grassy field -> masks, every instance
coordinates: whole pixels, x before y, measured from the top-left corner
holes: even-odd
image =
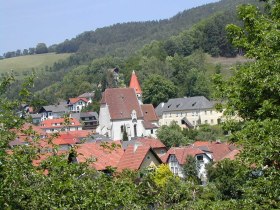
[[[231,76],[233,72],[232,73],[231,67],[235,66],[236,64],[240,64],[251,61],[251,60],[244,58],[246,57],[238,56],[233,58],[217,57],[212,57],[209,55],[206,56],[207,69],[208,69],[207,73],[210,74],[210,75],[215,73],[216,67],[218,65],[222,66],[221,67],[221,74],[225,76],[226,78]]]
[[[55,62],[68,58],[71,54],[66,53],[64,54],[46,53],[48,54],[43,54],[31,55],[15,57],[6,59],[0,60],[0,75],[4,73],[13,71],[16,76],[19,77],[23,76],[31,72],[32,72],[33,69],[37,71],[41,71],[41,70],[45,69],[45,66],[51,67]]]

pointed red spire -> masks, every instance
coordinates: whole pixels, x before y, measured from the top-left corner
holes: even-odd
[[[133,70],[130,82],[130,86],[128,87],[133,88],[134,88],[136,92],[136,94],[142,94],[142,91],[136,75],[134,70]]]

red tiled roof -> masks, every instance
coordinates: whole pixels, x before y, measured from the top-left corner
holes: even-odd
[[[110,89],[106,89],[104,93],[102,98],[101,103],[105,104],[104,103],[108,105],[110,116],[112,120],[125,119],[131,119],[131,114],[133,110],[135,110],[137,114],[137,118],[143,118],[143,114],[140,106],[134,89],[132,88],[112,88]]]
[[[63,118],[57,118],[55,119],[48,119],[41,122],[41,124],[40,128],[44,129],[45,128],[52,128],[56,127],[54,128],[67,127],[72,127],[81,126],[81,124],[77,119],[73,118],[69,118],[70,122],[70,125],[64,125],[65,121],[65,119]],[[58,125],[54,126],[56,125],[52,125],[56,123]]]
[[[57,138],[53,139],[53,143],[57,145],[72,145],[77,143],[78,141],[74,136],[68,133],[63,133],[65,134],[59,134],[59,136]]]
[[[12,129],[12,131],[16,133],[18,135],[26,136],[27,135],[23,132],[29,129],[31,129],[37,134],[45,136],[48,134],[38,126],[36,126],[30,123],[25,123],[25,125],[24,123],[20,129]]]
[[[90,136],[91,134],[95,134],[95,131],[93,130],[77,130],[75,131],[71,131],[71,135],[75,137],[76,138],[84,138]],[[60,134],[64,134],[69,132],[70,131],[65,132],[67,131],[64,131],[60,132]]]
[[[130,85],[129,87],[132,88],[134,88],[137,94],[142,94],[142,91],[140,85],[138,81],[138,79],[135,73],[135,71],[133,71],[131,76]]]
[[[36,159],[32,160],[32,164],[35,166],[39,166],[41,163],[41,162],[54,155],[54,154],[55,153],[47,152],[49,153],[39,154],[38,154]],[[58,151],[55,155],[67,155],[67,151]]]
[[[165,155],[161,157],[162,161],[165,163],[167,162],[170,155],[175,155],[177,160],[178,160],[179,164],[182,165],[185,163],[187,156],[193,156],[193,157],[199,154],[206,154],[203,151],[195,147],[173,147],[168,150],[168,151]]]
[[[149,138],[138,138],[137,141],[142,143],[142,144],[146,146],[150,146],[152,149],[161,148],[166,148],[166,147],[159,139]]]
[[[142,106],[141,104],[142,113],[143,111],[143,116],[145,121],[158,121],[158,117],[157,116],[154,108],[152,104],[143,104]]]
[[[140,167],[143,161],[150,150],[150,146],[145,146],[139,145],[138,147],[135,145],[129,145],[127,149],[125,151],[119,163],[118,167],[118,171],[122,171],[124,169],[138,170]]]
[[[237,148],[232,144],[231,144],[224,142],[215,142],[201,141],[197,141],[193,143],[193,146],[198,147],[205,147],[212,153],[214,162],[215,161],[218,161],[224,159],[225,156],[230,153]]]
[[[91,164],[96,170],[105,170],[107,166],[117,167],[118,164],[124,152],[121,147],[116,147],[116,149],[112,150],[106,149],[105,147],[99,146],[102,144],[98,143],[86,143],[78,145],[77,150],[77,154],[78,154],[77,158],[78,162],[85,162],[86,160],[92,158],[97,160]],[[118,145],[120,144],[113,142]]]
[[[233,150],[229,153],[225,155],[222,159],[223,161],[223,159],[227,159],[234,160],[236,157],[240,152],[238,149],[235,149]]]
[[[85,102],[86,104],[88,101],[88,99],[84,97],[80,97],[82,98],[69,98],[69,102],[70,104],[74,104],[81,100]]]

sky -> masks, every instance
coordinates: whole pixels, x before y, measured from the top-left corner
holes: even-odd
[[[62,42],[66,39],[70,39],[85,31],[88,31],[118,23],[137,21],[157,20],[170,18],[178,13],[188,9],[209,3],[216,2],[219,0],[0,0],[0,55],[8,51],[14,51],[18,49],[27,49],[30,47],[36,47],[37,43],[46,43],[47,46]]]

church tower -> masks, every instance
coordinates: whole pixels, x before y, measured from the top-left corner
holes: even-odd
[[[138,79],[136,75],[134,69],[131,76],[130,84],[129,88],[134,88],[136,92],[137,97],[140,104],[142,104],[142,91],[140,85],[138,81]]]

